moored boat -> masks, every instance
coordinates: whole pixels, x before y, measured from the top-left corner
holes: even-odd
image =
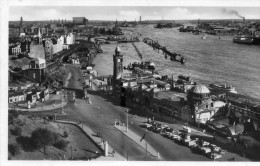
[[[237,36],[233,38],[233,42],[235,43],[242,44],[246,44],[250,45],[253,44],[253,39],[249,37],[243,36]]]
[[[213,83],[209,84],[209,87],[213,89],[219,90],[226,91],[237,94],[238,93],[235,88],[236,87],[231,86],[233,85],[221,84],[223,85],[217,84],[211,84]]]

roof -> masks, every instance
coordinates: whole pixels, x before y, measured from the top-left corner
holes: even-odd
[[[118,44],[115,50],[115,52],[121,52],[121,50]]]
[[[156,98],[165,99],[169,99],[175,101],[180,101],[180,98],[184,98],[186,101],[187,95],[187,94],[177,92],[165,91],[159,91],[157,94]]]
[[[9,97],[18,96],[24,95],[24,92],[22,91],[16,91],[14,92],[10,92],[8,95]]]
[[[224,102],[220,101],[217,101],[213,102],[213,107],[218,108],[222,107],[226,105]]]
[[[198,85],[196,85],[191,88],[191,92],[199,94],[206,94],[210,93],[209,89],[205,86],[200,84]]]
[[[31,61],[38,61],[40,65],[40,63],[45,63],[45,59],[37,57],[38,58],[35,58]]]

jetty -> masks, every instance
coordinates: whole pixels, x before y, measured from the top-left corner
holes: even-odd
[[[165,59],[167,59],[167,56],[170,56],[170,60],[177,61],[181,63],[182,64],[186,63],[185,62],[185,58],[180,54],[170,51],[164,46],[161,45],[161,43],[160,45],[158,41],[155,41],[149,38],[145,38],[144,37],[143,42],[152,47],[153,47],[154,50],[158,50],[158,53],[160,49],[161,50],[165,56]]]
[[[140,58],[141,60],[142,58],[143,57],[141,53],[134,43],[133,41],[132,44],[138,54],[138,55]]]

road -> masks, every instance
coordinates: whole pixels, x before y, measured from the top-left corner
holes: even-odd
[[[113,125],[116,119],[126,122],[126,108],[119,106],[113,104],[100,96],[96,95],[90,95],[91,100],[92,104],[91,105],[86,102],[80,98],[77,98],[75,103],[73,102],[69,103],[65,108],[66,113],[70,119],[87,123],[89,127],[93,130],[101,133],[104,140],[108,141],[111,147],[122,155],[126,157],[130,160],[140,161],[145,160],[145,149],[141,147],[135,142],[116,129],[115,129]],[[191,152],[189,148],[179,145],[170,140],[165,138],[158,134],[149,131],[145,138],[151,146],[152,145],[155,150],[159,152],[162,160],[173,161],[208,161],[209,159],[202,155],[195,154]],[[77,89],[82,90],[81,82],[78,80],[81,79],[82,80],[80,69],[74,66],[67,66],[71,73],[72,73],[72,77],[68,85],[68,88],[73,89]],[[146,130],[138,126],[146,120],[140,117],[135,118],[131,117],[129,120],[129,128],[136,133],[141,137]],[[158,160],[150,154],[148,160]]]

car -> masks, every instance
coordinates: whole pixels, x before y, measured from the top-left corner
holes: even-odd
[[[203,147],[200,147],[201,150],[203,154],[207,154],[211,152],[211,149],[207,147],[201,146]]]
[[[162,129],[161,127],[155,127],[153,131],[156,133],[160,133]]]
[[[222,149],[214,144],[210,144],[209,147],[215,152],[220,152],[221,150]]]
[[[142,126],[142,127],[147,128],[151,127],[152,125],[148,123],[144,123]]]
[[[211,159],[215,159],[213,160],[221,158],[223,156],[221,154],[217,153],[208,153],[207,156],[208,157]]]
[[[197,145],[196,142],[196,140],[191,140],[187,142],[186,141],[186,145],[189,147],[191,147]]]
[[[203,152],[200,146],[199,145],[197,146],[193,146],[191,149],[192,151],[198,154],[202,154]]]

